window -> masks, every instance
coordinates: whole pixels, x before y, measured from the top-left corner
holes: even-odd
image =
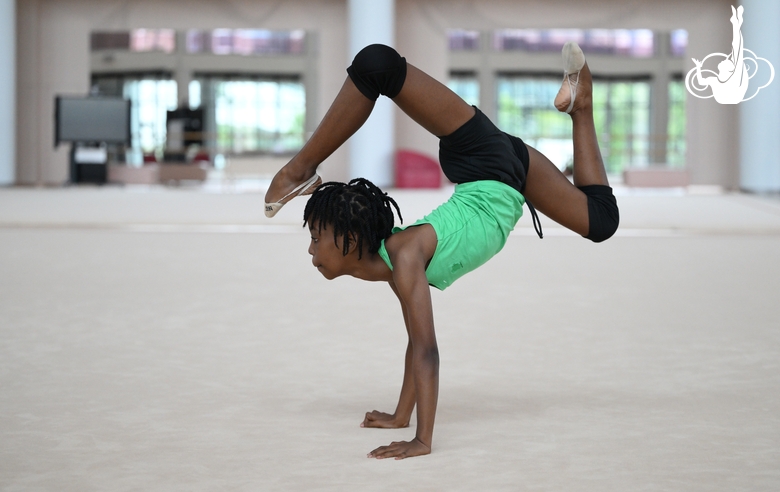
[[[476,74],[469,72],[453,72],[450,76],[447,86],[470,105],[479,105],[480,91],[479,81],[478,80]]]
[[[114,96],[121,96],[131,101],[131,148],[137,153],[161,153],[165,147],[167,111],[177,109],[177,89],[176,82],[167,74],[112,74],[110,75],[96,75],[92,77],[92,91],[93,95]]]
[[[124,85],[123,96],[132,101],[131,120],[132,148],[139,148],[145,153],[160,151],[165,148],[167,111],[177,109],[177,87],[175,81],[162,79],[141,79],[139,80],[127,80]]]
[[[497,125],[503,130],[518,136],[545,155],[561,169],[571,165],[573,157],[571,119],[558,112],[552,104],[561,86],[560,78],[529,75],[509,75],[499,76],[497,83],[498,111]],[[605,165],[609,173],[619,173],[628,166],[646,164],[649,158],[650,104],[650,82],[645,80],[595,80],[594,85],[594,120]]]
[[[668,124],[667,157],[666,162],[671,167],[684,167],[685,163],[686,141],[686,114],[685,109],[686,91],[684,82],[682,79],[682,74],[678,74],[669,84],[669,113]]]
[[[166,53],[173,53],[175,50],[175,31],[172,29],[136,29],[131,31],[130,38],[130,51],[137,52],[149,52],[160,51]]]
[[[453,29],[447,31],[448,41],[450,51],[475,51],[480,49],[480,32],[478,31],[465,30],[461,29]]]
[[[205,110],[210,113],[205,117],[213,126],[213,136],[210,143],[219,153],[241,154],[246,153],[260,153],[283,154],[295,152],[301,148],[304,142],[305,109],[305,91],[302,82],[296,79],[273,77],[228,77],[217,75],[198,76],[200,98]]]
[[[101,51],[105,50],[139,52],[156,52],[173,53],[176,47],[175,38],[176,38],[174,29],[134,29],[129,31],[101,32],[92,32],[90,38],[90,45],[91,51]]]
[[[127,30],[122,32],[92,32],[90,38],[90,50],[93,52],[107,50],[128,51],[130,44],[130,34]]]
[[[688,39],[688,34],[687,30],[679,29],[680,30],[675,30],[670,33],[670,55],[677,57],[684,57],[687,49]]]
[[[186,38],[187,53],[209,53],[219,55],[245,55],[303,54],[305,46],[305,30],[277,31],[258,29],[217,29],[208,31],[192,29],[187,31]]]
[[[543,76],[511,75],[500,75],[497,80],[498,115],[497,126],[508,133],[520,137],[527,143],[544,154],[562,170],[571,164],[573,152],[571,138],[571,123],[569,118],[561,115],[554,107],[552,103],[561,85],[561,79]]]
[[[569,41],[576,41],[586,53],[593,53],[625,56],[637,58],[649,58],[655,55],[654,33],[650,30],[644,29],[618,29],[614,30],[600,29],[585,30],[573,29],[551,29],[547,30],[531,29],[505,29],[493,31],[493,48],[498,51],[506,51],[519,50],[535,52],[559,52],[565,43]]]
[[[184,139],[185,144],[202,144],[202,148],[187,147],[187,156],[203,149],[213,156],[224,154],[289,154],[301,149],[305,139],[306,91],[302,81],[314,76],[310,68],[315,64],[315,54],[306,51],[306,30],[230,29],[192,29],[177,32],[173,29],[132,29],[132,30],[91,32],[91,48],[94,53],[104,49],[124,53],[120,56],[91,56],[92,94],[125,97],[132,101],[131,123],[132,151],[127,154],[127,163],[140,164],[144,153],[154,153],[159,158],[172,158],[174,148],[164,157],[167,144],[178,140],[180,121],[168,127],[167,111],[194,109],[202,117],[202,139]],[[265,56],[259,65],[256,56]],[[184,134],[195,132],[190,127]]]
[[[619,173],[629,166],[646,165],[649,161],[650,117],[650,80],[615,80],[594,81],[593,96],[595,125],[607,173]]]
[[[592,68],[598,65],[594,74],[594,119],[600,146],[607,170],[611,174],[619,173],[629,166],[643,167],[651,163],[684,166],[685,144],[685,102],[687,94],[678,74],[685,70],[684,58],[688,39],[686,30],[656,31],[648,29],[542,29],[512,28],[487,31],[469,31],[464,29],[448,31],[451,73],[448,87],[472,104],[481,99],[483,109],[501,129],[520,137],[545,154],[562,169],[572,162],[571,123],[569,119],[551,105],[561,85],[560,51],[567,41],[576,41],[587,54],[594,54]],[[467,51],[470,39],[486,42],[477,53]]]

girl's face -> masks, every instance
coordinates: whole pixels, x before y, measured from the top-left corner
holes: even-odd
[[[345,274],[351,255],[343,256],[343,238],[338,237],[334,243],[332,231],[324,228],[320,231],[319,224],[310,224],[310,228],[311,241],[308,251],[312,258],[312,263],[325,278],[330,280]],[[350,254],[354,248],[350,248]],[[354,241],[350,244],[354,245]]]

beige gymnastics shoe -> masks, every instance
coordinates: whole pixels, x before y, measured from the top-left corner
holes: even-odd
[[[556,97],[554,104],[558,110],[568,114],[572,111],[575,102],[580,73],[585,64],[585,56],[578,44],[570,41],[565,44],[562,49],[562,56],[564,64],[564,82],[563,86]],[[569,103],[566,106],[566,86],[568,86]]]
[[[311,178],[296,187],[289,193],[283,197],[278,202],[270,203],[264,202],[265,206],[265,215],[269,218],[274,217],[285,204],[296,197],[313,193],[318,186],[323,182],[321,178],[316,172]]]

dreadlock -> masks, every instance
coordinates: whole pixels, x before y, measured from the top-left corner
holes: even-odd
[[[347,183],[335,182],[322,183],[313,193],[304,210],[304,226],[318,223],[319,232],[332,225],[335,242],[339,236],[343,236],[343,254],[347,256],[350,246],[351,234],[357,239],[358,259],[362,258],[362,247],[367,240],[368,253],[377,253],[382,241],[390,236],[394,222],[393,207],[397,213],[399,220],[403,223],[399,207],[393,199],[366,178],[356,178]]]

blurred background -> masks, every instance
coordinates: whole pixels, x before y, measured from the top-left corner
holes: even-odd
[[[571,162],[570,123],[550,106],[561,80],[560,48],[568,39],[578,41],[588,55],[595,81],[596,125],[608,171],[617,180],[643,186],[709,186],[727,190],[780,191],[777,162],[766,163],[766,156],[776,155],[777,138],[756,137],[755,119],[778,114],[777,84],[768,88],[759,103],[726,106],[688,95],[684,81],[693,57],[700,59],[713,52],[730,52],[731,26],[728,21],[731,2],[702,0],[630,2],[612,0],[539,2],[414,0],[356,1],[195,1],[185,4],[179,1],[5,0],[4,104],[17,110],[6,113],[0,181],[6,185],[49,186],[91,181],[123,184],[212,183],[267,179],[300,148],[319,122],[345,78],[345,68],[359,48],[374,41],[393,45],[412,63],[446,84],[470,103],[478,105],[503,130],[520,136],[565,169]],[[410,177],[420,165],[397,153],[407,151],[435,159],[438,141],[387,103],[380,104],[364,145],[358,139],[336,152],[321,169],[327,179],[344,180],[362,174],[384,186],[395,186],[401,172],[402,186],[424,185],[425,177]],[[57,124],[58,98],[76,98],[119,98],[129,101],[128,116],[121,112],[114,117],[128,122],[124,142],[87,134],[59,138]],[[762,23],[762,12],[775,6],[770,0],[746,2],[748,21],[743,30],[747,45],[770,59],[777,50],[771,23]]]

